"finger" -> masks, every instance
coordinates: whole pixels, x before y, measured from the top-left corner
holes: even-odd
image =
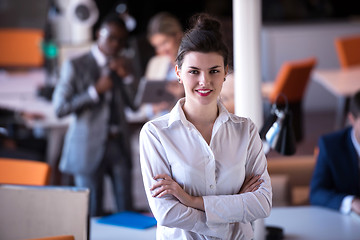
[[[252,189],[251,193],[252,192],[253,192],[257,191],[260,187],[260,185],[256,186]]]
[[[251,183],[258,181],[259,180],[261,176],[259,175],[256,175],[252,176],[252,177],[249,181],[249,182],[253,182]]]
[[[165,174],[159,174],[153,177],[154,180],[163,179],[171,179],[171,177],[169,175]]]
[[[161,187],[151,195],[153,196],[151,197],[158,197],[165,191],[167,190],[162,187]]]
[[[171,190],[169,189],[167,189],[162,191],[158,194],[157,194],[156,198],[157,197],[159,198],[164,196],[167,195],[173,195]]]
[[[248,176],[247,176],[244,181],[244,184],[252,183],[253,182],[257,180],[257,179],[261,176],[252,174]]]
[[[167,186],[165,186],[167,187],[163,186],[157,190],[154,194],[151,195],[154,197],[160,197],[170,194],[174,193],[173,192],[172,188],[171,188]]]
[[[249,183],[249,187],[253,187],[259,185],[263,182],[263,179],[257,179],[259,180],[252,182],[250,185]]]
[[[259,179],[260,177],[259,175],[253,176],[255,175],[251,175],[247,177],[246,177],[244,182],[243,184],[244,188],[246,188],[251,185]]]
[[[251,180],[254,176],[253,172],[251,175],[246,176],[244,182],[247,182]]]
[[[250,191],[255,191],[260,188],[260,187],[264,180],[260,179],[260,180],[250,186],[249,188],[253,190]]]
[[[250,179],[250,181],[248,183],[244,184],[243,185],[240,191],[240,193],[251,192],[252,192],[258,189],[263,181],[263,180],[258,178],[261,177],[257,175]]]
[[[151,186],[150,190],[153,190],[162,186],[168,185],[172,183],[171,182],[167,180],[162,180],[164,179],[160,180],[156,182]]]

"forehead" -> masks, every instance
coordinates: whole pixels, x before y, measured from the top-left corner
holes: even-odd
[[[210,68],[216,66],[224,67],[224,61],[223,56],[216,52],[211,52],[207,53],[199,52],[191,51],[193,52],[188,52],[184,57],[183,63],[183,67],[187,68],[188,67],[196,67],[201,69],[205,69]]]
[[[126,30],[122,27],[114,23],[110,23],[112,22],[108,23],[107,23],[101,26],[99,33],[100,33],[100,36],[106,38],[110,36],[117,36],[122,37],[126,35],[127,34]]]
[[[150,43],[154,45],[157,45],[170,40],[174,38],[173,36],[167,35],[160,33],[159,33],[152,35],[150,38]]]

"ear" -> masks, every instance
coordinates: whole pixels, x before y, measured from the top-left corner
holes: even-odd
[[[229,72],[229,68],[228,64],[225,68],[225,76],[227,76]]]
[[[96,34],[96,39],[99,39],[99,35],[100,37],[99,33],[100,35],[99,30],[100,29],[96,30],[95,36]]]
[[[177,76],[179,80],[179,83],[182,83],[181,76],[180,74],[181,70],[178,66],[177,64],[175,67],[175,71]]]
[[[347,118],[348,116],[349,123],[353,126],[355,124],[355,120],[356,120],[354,115],[352,113],[348,113]]]

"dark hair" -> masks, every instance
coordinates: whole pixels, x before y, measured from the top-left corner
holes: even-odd
[[[180,22],[175,16],[170,13],[166,12],[160,12],[152,17],[149,22],[147,28],[147,37],[150,38],[154,35],[157,34],[164,34],[168,36],[174,36],[180,33],[182,34],[183,33],[182,26]]]
[[[192,51],[199,52],[207,53],[212,52],[216,52],[223,56],[224,60],[224,66],[228,66],[228,60],[229,54],[228,49],[224,43],[222,37],[220,30],[221,25],[219,21],[212,17],[207,14],[202,13],[193,16],[190,21],[192,26],[192,28],[186,32],[181,42],[176,60],[177,65],[181,68],[183,61],[184,57],[187,53]]]
[[[350,105],[349,110],[352,115],[356,118],[360,116],[360,91],[357,91],[352,97],[350,101]]]
[[[126,31],[127,33],[127,29],[125,23],[117,14],[112,13],[108,15],[104,17],[104,18],[101,22],[99,29],[99,30],[103,27],[108,24],[114,24],[118,26],[120,28]]]

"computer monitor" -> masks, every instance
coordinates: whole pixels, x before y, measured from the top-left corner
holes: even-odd
[[[47,19],[50,0],[0,0],[0,28],[22,28],[39,29],[44,30]]]

